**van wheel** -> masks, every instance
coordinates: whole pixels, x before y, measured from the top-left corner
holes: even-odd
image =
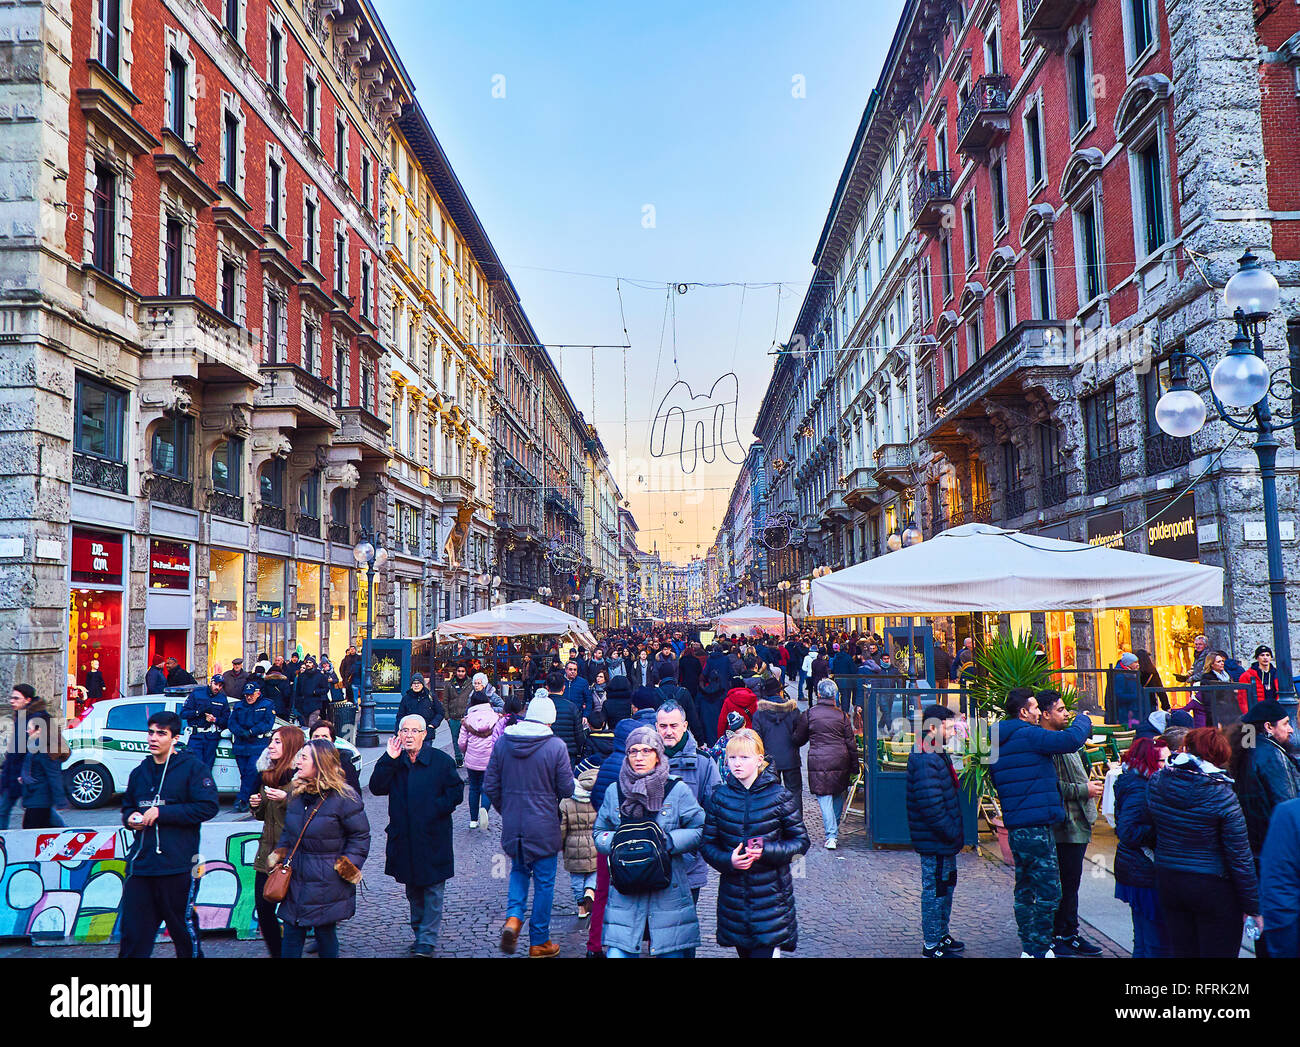
[[[72,806],[81,809],[95,808],[105,802],[112,794],[112,783],[107,771],[100,765],[87,763],[79,765],[65,772],[65,790]]]

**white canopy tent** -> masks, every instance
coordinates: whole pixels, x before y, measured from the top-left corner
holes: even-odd
[[[772,633],[782,635],[786,633],[787,617],[781,612],[759,604],[749,604],[714,618],[712,623],[715,633],[726,634]]]
[[[598,644],[586,622],[566,612],[534,600],[522,599],[501,604],[492,608],[443,622],[437,627],[436,636],[440,639],[528,635],[557,635],[573,637],[579,644],[590,648]]]
[[[879,615],[922,615],[984,612],[1063,611],[1186,605],[1222,605],[1225,575],[1221,568],[1099,546],[1093,546],[979,524],[969,524],[945,531],[929,540],[812,580],[808,615],[821,619]]]

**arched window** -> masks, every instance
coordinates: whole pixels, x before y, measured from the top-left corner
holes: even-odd
[[[273,458],[263,467],[260,477],[260,497],[263,504],[280,508],[284,508],[284,462],[278,458]]]
[[[231,495],[240,495],[242,491],[242,462],[244,441],[240,438],[232,438],[218,443],[213,451],[211,463],[211,473],[213,489]]]

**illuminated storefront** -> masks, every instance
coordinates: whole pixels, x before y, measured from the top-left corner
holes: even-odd
[[[355,631],[353,643],[357,646],[359,652],[363,649],[367,616],[368,596],[368,571],[357,570],[357,586]]]
[[[277,654],[288,658],[285,613],[286,587],[286,560],[258,554],[256,563],[255,649],[259,655],[265,653],[273,660]]]
[[[1121,654],[1132,651],[1130,612],[1126,609],[1093,612],[1093,619],[1096,665],[1100,669],[1107,669],[1113,667]]]
[[[1064,671],[1077,668],[1077,651],[1075,641],[1075,612],[1051,611],[1045,613],[1045,652],[1051,663],[1063,671],[1059,679],[1063,686],[1078,687],[1077,675]]]
[[[327,653],[337,668],[338,662],[344,657],[347,647],[353,642],[351,638],[351,623],[349,615],[349,572],[347,568],[331,567],[329,571],[329,602],[330,616],[327,629]]]
[[[175,657],[180,665],[190,668],[199,680],[206,678],[202,668],[190,666],[190,632],[194,618],[192,583],[192,546],[189,542],[154,538],[149,541],[148,591],[146,595],[146,623],[148,630],[148,664],[152,665],[158,657]]]
[[[318,613],[321,587],[320,566],[316,564],[300,562],[296,566],[297,589],[296,594],[295,615],[297,626],[297,643],[305,654],[319,654],[323,615]]]
[[[213,548],[210,553],[209,582],[208,653],[210,663],[229,667],[235,657],[243,657],[244,583],[245,562],[243,553]]]
[[[1163,682],[1171,687],[1186,683],[1195,656],[1194,641],[1205,629],[1203,608],[1199,606],[1167,606],[1153,609],[1153,654]],[[1146,515],[1149,522],[1146,528],[1148,554],[1189,562],[1199,562],[1199,541],[1196,524],[1195,491],[1186,493],[1171,503],[1163,499],[1147,502]],[[1174,691],[1169,694],[1174,705],[1184,704],[1191,695]]]
[[[122,692],[123,666],[124,535],[75,527],[72,531],[72,559],[70,583],[68,641],[68,685],[86,688],[88,697],[118,697]]]

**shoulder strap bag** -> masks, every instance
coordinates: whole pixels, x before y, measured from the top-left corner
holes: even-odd
[[[292,874],[292,862],[309,824],[324,802],[323,797],[321,802],[310,812],[295,844],[288,856],[268,873],[266,882],[262,891],[264,900],[273,903],[283,902],[287,896]]]

